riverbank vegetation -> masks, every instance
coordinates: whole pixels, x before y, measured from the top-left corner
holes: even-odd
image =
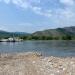
[[[21,39],[26,40],[75,40],[75,36],[66,35],[64,36],[34,36],[30,35],[32,36],[24,36],[20,37]]]
[[[69,27],[59,28],[53,29],[49,29],[41,31],[37,31],[33,33],[17,32],[10,32],[4,31],[0,31],[0,39],[5,39],[12,38],[16,38],[26,40],[75,40],[75,26],[73,26]]]
[[[26,40],[75,40],[75,36],[66,35],[62,36],[37,36],[29,35],[27,36],[17,36],[19,37],[13,36],[16,38]],[[7,39],[11,37],[9,37],[0,37],[0,39]]]

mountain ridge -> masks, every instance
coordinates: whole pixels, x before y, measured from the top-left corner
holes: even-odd
[[[11,32],[0,30],[0,38],[2,38],[13,37],[13,35],[16,37],[24,36],[31,35],[29,33],[23,32]]]
[[[0,38],[11,37],[13,37],[14,34],[15,37],[26,36],[47,36],[58,37],[62,36],[60,37],[68,35],[71,36],[75,36],[75,26],[70,26],[72,27],[66,27],[53,29],[48,29],[41,31],[37,31],[31,34],[30,33],[22,32],[11,32],[0,30]]]
[[[58,28],[54,29],[50,29],[41,31],[36,31],[38,32],[33,33],[33,36],[62,36],[66,35],[75,36],[75,26],[72,26],[70,27]]]

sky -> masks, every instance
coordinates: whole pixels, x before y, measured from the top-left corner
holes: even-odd
[[[20,32],[24,32],[33,33],[33,32],[42,30],[47,29],[52,29],[60,27],[75,26],[75,0],[0,0],[0,30],[3,30],[13,32],[19,31]]]

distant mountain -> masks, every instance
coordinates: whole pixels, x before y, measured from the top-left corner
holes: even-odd
[[[30,33],[22,32],[12,32],[13,34],[18,35],[30,35]]]
[[[1,31],[0,29],[0,38],[13,37],[13,35],[16,37],[20,36],[24,36],[31,35],[29,33],[21,32],[13,32]]]
[[[58,37],[67,35],[74,36],[75,36],[75,26],[73,26],[69,27],[59,28],[54,29],[50,29],[42,31],[38,31],[34,33],[31,34],[23,32],[11,32],[1,31],[0,29],[0,38],[2,38],[13,37],[14,34],[15,37],[26,36],[32,35],[35,36],[47,36]]]
[[[52,36],[57,37],[66,35],[75,36],[75,26],[72,26],[70,27],[58,28],[54,29],[50,29],[42,31],[38,31],[32,34],[34,36]]]

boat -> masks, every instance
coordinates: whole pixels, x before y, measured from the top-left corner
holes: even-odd
[[[22,41],[22,39],[16,38],[9,38],[7,39],[1,39],[0,42],[18,42]]]
[[[6,39],[1,39],[0,42],[19,42],[23,40],[23,39],[18,38],[20,37],[15,37],[13,33],[13,36]]]

